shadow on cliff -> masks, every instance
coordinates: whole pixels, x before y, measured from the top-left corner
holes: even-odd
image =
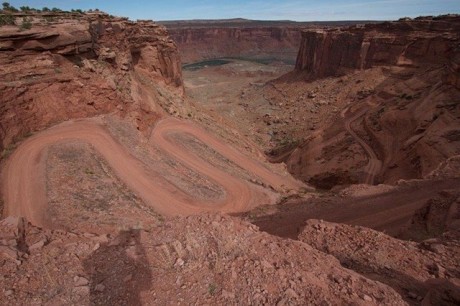
[[[123,231],[114,239],[108,243],[103,245],[84,261],[84,267],[90,279],[90,305],[141,305],[140,293],[151,288],[152,280],[152,275],[146,255],[145,251],[140,242],[140,230],[129,230]]]

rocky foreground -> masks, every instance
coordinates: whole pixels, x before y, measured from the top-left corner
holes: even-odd
[[[397,240],[382,233],[363,228],[310,220],[300,235],[300,241],[282,239],[259,231],[255,226],[225,215],[204,215],[169,219],[155,226],[121,230],[117,233],[99,235],[37,228],[21,218],[10,217],[0,222],[0,240],[1,300],[8,304],[108,304],[112,305],[141,304],[231,304],[235,303],[250,304],[302,305],[306,304],[325,305],[349,304],[360,305],[400,305],[422,303],[426,305],[448,305],[460,302],[459,255],[459,233],[455,231],[419,244]]]
[[[341,266],[338,260],[299,241],[285,240],[258,231],[256,227],[227,216],[215,215],[200,216],[167,220],[159,226],[146,229],[126,229],[116,234],[96,236],[92,234],[45,230],[32,226],[22,219],[10,217],[1,222],[1,288],[1,300],[9,304],[108,304],[112,305],[135,304],[201,304],[205,303],[220,304],[238,303],[249,304],[355,304],[360,305],[379,304],[404,305],[403,298],[389,286],[366,278]]]
[[[430,239],[420,243],[399,240],[376,231],[361,227],[357,227],[314,220],[309,220],[299,238],[316,249],[332,255],[340,261],[342,265],[374,280],[382,282],[396,289],[401,295],[413,300],[433,305],[448,303],[456,304],[460,299],[459,276],[460,267],[458,261],[460,252],[459,231],[448,232],[438,239]]]

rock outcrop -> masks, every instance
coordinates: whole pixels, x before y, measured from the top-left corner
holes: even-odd
[[[422,302],[422,305],[454,305],[460,302],[459,256],[460,248],[458,241],[459,233],[455,232],[446,233],[440,238],[425,241],[419,244],[396,239],[379,232],[365,228],[325,222],[316,220],[309,220],[299,237],[300,240],[323,252],[330,254],[337,258],[343,266],[393,287],[397,291],[409,302],[413,303]]]
[[[430,238],[436,238],[442,235],[444,232],[451,231],[458,229],[460,224],[460,193],[458,192],[445,190],[438,194],[435,198],[430,199],[424,206],[416,211],[413,216],[410,223],[402,230],[398,237],[408,240],[420,241]]]
[[[458,51],[458,44],[460,28],[460,17],[454,15],[436,18],[418,18],[414,20],[404,20],[379,24],[370,24],[337,29],[305,31],[302,34],[302,40],[296,63],[296,71],[306,71],[311,78],[319,78],[344,74],[352,70],[369,68],[377,66],[384,66],[394,65],[410,67],[416,66],[420,63],[443,63],[448,64],[453,57]],[[452,73],[458,72],[458,64],[452,63]],[[453,83],[457,82],[459,78],[452,78]]]
[[[26,18],[32,20],[30,29],[22,29],[17,26],[0,26],[0,140],[0,149],[7,149],[17,141],[33,132],[67,119],[92,116],[115,111],[131,118],[140,129],[145,129],[161,115],[165,109],[172,112],[170,104],[173,99],[181,100],[183,90],[180,58],[175,44],[169,37],[164,27],[149,21],[133,23],[125,19],[93,14],[75,16],[63,14],[48,16],[36,14]]]
[[[25,220],[11,217],[0,222],[0,287],[0,299],[7,304],[118,304],[141,305],[164,304],[206,304],[221,305],[239,302],[246,304],[311,305],[332,304],[377,305],[405,305],[400,295],[387,285],[363,277],[357,273],[343,268],[338,260],[298,241],[285,240],[258,231],[256,227],[229,216],[213,215],[204,215],[182,218],[169,219],[160,225],[149,228],[124,230],[110,235],[44,230],[30,225]]]

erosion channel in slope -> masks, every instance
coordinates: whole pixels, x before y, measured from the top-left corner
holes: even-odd
[[[52,226],[46,214],[47,203],[45,174],[46,150],[51,145],[68,140],[79,140],[90,143],[103,157],[121,180],[159,213],[166,215],[186,215],[206,211],[239,212],[250,209],[261,203],[272,203],[276,201],[269,191],[265,190],[211,166],[202,158],[192,155],[182,146],[174,141],[171,135],[175,133],[186,133],[198,139],[226,158],[258,177],[263,183],[275,190],[296,189],[302,186],[300,182],[272,173],[260,163],[247,157],[192,123],[167,117],[158,123],[151,134],[150,142],[189,167],[222,186],[225,191],[225,198],[215,201],[198,200],[177,187],[162,177],[160,173],[148,171],[143,163],[134,157],[109,134],[97,119],[87,119],[66,122],[53,127],[34,136],[22,143],[6,163],[2,171],[3,193],[5,204],[5,215],[24,216],[34,224],[41,226]]]

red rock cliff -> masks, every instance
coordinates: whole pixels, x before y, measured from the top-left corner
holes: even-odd
[[[183,62],[188,63],[209,59],[228,57],[233,57],[253,59],[282,61],[294,64],[301,39],[301,30],[309,28],[354,25],[358,21],[312,22],[274,21],[263,21],[238,19],[203,20],[161,21],[167,28],[171,36],[178,46]]]
[[[0,27],[0,149],[3,149],[30,133],[61,121],[116,111],[125,116],[130,116],[140,129],[145,129],[160,116],[164,109],[168,109],[173,99],[181,99],[183,89],[180,59],[175,43],[169,38],[164,27],[152,22],[131,22],[125,19],[102,16],[81,15],[75,19],[67,15],[44,16],[31,14],[32,28],[28,30],[20,30],[21,17],[16,19],[17,25]]]
[[[363,175],[355,174],[374,172],[374,183],[395,183],[402,179],[417,179],[430,176],[443,164],[460,153],[460,108],[458,103],[460,95],[460,15],[448,15],[436,17],[427,17],[331,30],[303,32],[303,37],[297,60],[296,71],[281,78],[279,83],[287,79],[300,88],[306,88],[305,92],[315,92],[307,99],[303,99],[306,105],[317,96],[321,96],[318,111],[325,113],[313,119],[318,120],[323,138],[315,138],[318,134],[311,134],[311,138],[303,143],[292,153],[287,162],[290,171],[304,180],[321,187],[320,182],[326,188],[336,184],[344,184],[363,181]],[[357,131],[361,136],[349,138],[350,142],[343,147],[338,140],[327,142],[320,139],[331,139],[342,132],[338,127],[347,128],[347,120],[351,120],[349,132],[335,139],[345,139],[351,135],[350,130]],[[366,151],[367,163],[358,164],[355,152],[349,151],[352,143],[361,140],[360,148]],[[326,120],[327,104],[335,106],[337,113],[331,120]],[[378,166],[369,172],[372,159]],[[321,152],[316,148],[321,142]],[[321,167],[316,161],[321,159]],[[342,147],[343,151],[336,149]]]
[[[205,59],[209,59],[223,57],[236,57],[249,58],[272,59],[280,60],[294,63],[299,46],[299,42],[301,38],[300,27],[245,27],[243,28],[169,28],[168,30],[173,40],[176,42],[181,53],[181,57],[185,63],[195,62]]]
[[[311,78],[319,78],[343,74],[350,70],[371,68],[375,66],[384,65],[415,66],[419,63],[434,63],[449,62],[458,47],[458,41],[460,30],[460,16],[448,16],[441,18],[418,18],[414,20],[403,20],[396,22],[389,22],[378,24],[372,24],[329,30],[303,31],[302,40],[296,63],[296,70],[307,72]]]

